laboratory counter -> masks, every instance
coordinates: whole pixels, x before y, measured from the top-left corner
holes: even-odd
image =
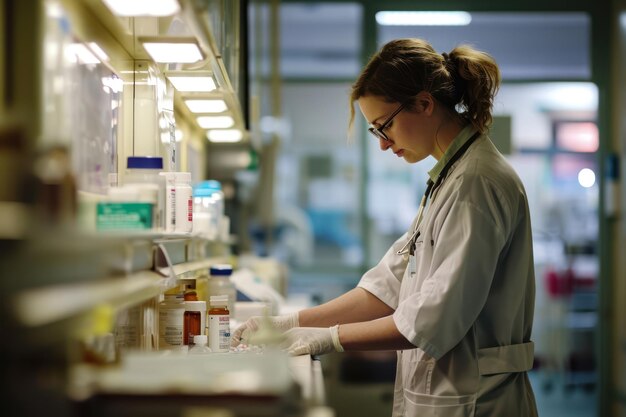
[[[163,354],[162,352],[139,352],[126,355],[120,366],[101,368],[85,365],[76,366],[71,373],[70,395],[74,399],[79,416],[102,417],[170,417],[174,416],[191,417],[230,416],[234,417],[261,416],[307,416],[314,410],[324,410],[324,415],[334,415],[325,406],[325,391],[320,361],[308,355],[291,358],[279,350],[259,353],[214,353],[200,356],[192,355]]]

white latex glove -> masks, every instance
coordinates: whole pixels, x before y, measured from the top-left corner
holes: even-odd
[[[344,350],[339,340],[338,329],[338,325],[328,328],[302,327],[296,327],[289,330],[285,333],[287,340],[281,347],[293,356],[303,355],[307,354],[314,355],[319,355],[329,353],[334,351],[343,352]]]
[[[263,316],[253,316],[236,328],[231,337],[231,347],[235,347],[244,341],[248,340],[249,336],[258,330]],[[269,319],[274,328],[281,332],[285,332],[290,329],[299,326],[299,321],[298,312],[288,314],[269,317]]]

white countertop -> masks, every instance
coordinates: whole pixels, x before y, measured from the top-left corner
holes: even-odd
[[[326,401],[323,375],[320,361],[311,357],[310,355],[303,355],[289,358],[289,368],[293,377],[302,389],[302,395],[305,400],[310,406],[324,405]]]

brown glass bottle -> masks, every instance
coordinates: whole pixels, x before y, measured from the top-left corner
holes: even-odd
[[[185,307],[183,332],[183,343],[186,345],[193,345],[193,337],[196,335],[200,335],[204,334],[204,316],[206,312],[206,301],[185,301]]]
[[[228,352],[230,345],[230,313],[228,309],[228,296],[211,296],[210,299],[211,306],[208,312],[209,330],[209,346],[213,352]]]

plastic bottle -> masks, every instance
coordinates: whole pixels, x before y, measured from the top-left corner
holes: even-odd
[[[221,187],[221,182],[214,180],[209,180],[197,183],[193,190],[194,201],[193,208],[193,215],[194,223],[193,230],[200,235],[212,240],[216,240],[220,238],[222,234],[221,230],[223,221],[224,211],[224,196]]]
[[[164,177],[159,175],[163,168],[163,160],[161,157],[141,156],[131,156],[127,158],[127,169],[123,181],[123,185],[127,185],[134,184],[139,185],[148,190],[156,190],[157,196],[157,203],[154,212],[153,228],[157,230],[164,230],[164,212],[165,184]]]
[[[115,341],[116,347],[120,349],[133,348],[139,348],[140,344],[139,338],[140,336],[140,328],[141,306],[134,306],[118,313],[114,330]]]
[[[204,334],[205,330],[206,302],[204,301],[196,301],[185,301],[184,326],[184,339],[183,343],[187,345],[193,342],[195,336]]]
[[[210,308],[208,312],[209,330],[209,346],[213,352],[228,352],[230,347],[230,314],[228,308],[228,296],[222,295],[210,297]]]
[[[167,293],[164,296],[164,300],[159,305],[159,337],[158,345],[159,349],[172,349],[184,346],[183,340],[184,328],[184,321],[185,305],[183,292]]]
[[[237,296],[237,291],[235,286],[230,279],[233,269],[231,265],[227,264],[217,264],[210,267],[209,272],[209,276],[207,290],[208,297],[219,295],[224,295],[228,296],[228,308],[232,317],[235,317],[235,304]]]
[[[193,199],[191,183],[191,173],[187,172],[161,172],[160,175],[165,178],[165,208],[164,212],[165,218],[165,231],[171,233],[190,233],[193,229]]]
[[[194,344],[189,350],[188,354],[192,355],[199,354],[207,354],[212,352],[211,348],[207,347],[207,335],[195,335],[193,340]]]

